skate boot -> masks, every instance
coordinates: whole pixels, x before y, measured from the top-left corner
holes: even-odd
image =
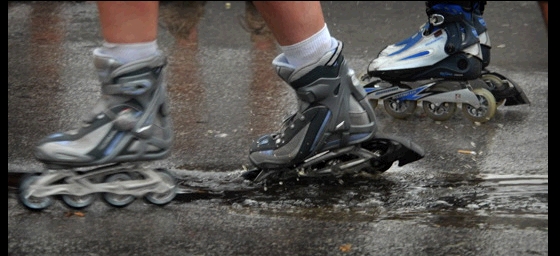
[[[85,117],[81,126],[76,129],[62,133],[55,133],[40,141],[36,149],[35,155],[37,159],[51,166],[56,165],[67,167],[80,167],[119,162],[146,161],[164,158],[168,154],[172,141],[172,130],[167,103],[166,86],[162,72],[166,59],[161,55],[123,65],[108,57],[97,55],[94,61],[101,82],[102,96],[89,115]]]
[[[482,56],[478,35],[473,25],[472,12],[466,11],[459,5],[445,4],[437,4],[427,9],[429,21],[421,27],[419,31],[411,37],[396,44],[389,46],[380,53],[378,58],[374,59],[368,66],[368,75],[391,81],[416,81],[424,79],[441,78],[456,80],[476,79],[480,76]]]
[[[482,53],[478,34],[473,24],[473,9],[458,5],[437,3],[433,5],[429,4],[426,10],[429,19],[427,23],[422,26],[418,32],[411,37],[393,45],[387,47],[368,65],[367,74],[362,80],[374,78],[381,79],[367,84],[365,88],[371,103],[375,107],[381,99],[385,109],[393,118],[404,119],[413,114],[420,100],[427,116],[437,121],[447,120],[453,116],[458,104],[462,104],[462,110],[466,117],[474,122],[482,123],[488,121],[494,116],[496,109],[495,99],[486,83],[470,83],[469,80],[475,80],[480,78],[482,69]]]
[[[354,85],[352,81],[352,70],[348,68],[347,63],[341,53],[343,46],[339,41],[338,46],[315,63],[310,64],[300,69],[295,70],[288,64],[282,53],[273,62],[280,77],[295,90],[299,101],[299,110],[285,121],[278,132],[260,137],[253,145],[250,151],[249,157],[252,164],[259,169],[254,180],[261,180],[273,173],[280,173],[288,177],[292,174],[301,176],[342,175],[346,168],[353,167],[357,169],[369,167],[379,156],[363,148],[362,144],[367,144],[376,134],[377,125],[373,110],[365,97],[365,92],[361,86]],[[403,160],[402,164],[420,159],[423,153],[417,153],[422,150],[417,147],[418,151],[412,153],[410,158]],[[400,151],[389,145],[382,149],[391,148],[392,151],[403,153],[397,157],[406,156],[407,150]],[[383,162],[383,168],[387,168],[388,163]],[[391,165],[396,159],[389,159]]]
[[[371,108],[364,99],[364,95],[352,82],[347,65],[341,53],[342,49],[342,42],[334,51],[330,52],[317,62],[298,70],[291,69],[281,54],[274,60],[279,76],[296,90],[299,102],[299,110],[286,120],[278,133],[264,136],[258,139],[250,151],[250,160],[257,167],[269,169],[292,167],[319,152],[332,149],[360,143],[374,136],[376,129],[375,119]]]
[[[166,59],[161,52],[152,57],[125,64],[122,64],[108,56],[102,55],[96,50],[94,54],[94,63],[100,78],[102,95],[90,113],[77,128],[66,132],[53,134],[38,142],[35,153],[36,158],[50,169],[41,175],[34,175],[23,181],[21,199],[26,206],[32,209],[41,209],[51,204],[51,195],[61,194],[68,205],[74,208],[82,208],[90,204],[95,193],[102,192],[109,203],[115,206],[124,206],[131,202],[135,197],[148,194],[147,199],[156,204],[164,204],[174,197],[175,182],[174,177],[166,172],[140,168],[134,164],[119,164],[162,159],[168,155],[173,139],[172,129],[163,70],[166,64]],[[100,166],[87,171],[81,167]]]

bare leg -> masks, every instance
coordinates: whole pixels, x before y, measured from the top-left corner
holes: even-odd
[[[97,3],[103,38],[108,42],[113,43],[139,43],[148,42],[156,40],[157,35],[158,15],[158,1],[98,1]]]
[[[287,1],[254,1],[254,4],[271,30],[280,46],[292,45],[302,41],[308,38],[319,31],[324,27],[325,23],[321,6],[319,1],[303,1],[299,2]]]

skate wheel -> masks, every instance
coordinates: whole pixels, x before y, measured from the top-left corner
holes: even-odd
[[[95,199],[95,194],[90,194],[88,195],[81,196],[69,195],[64,195],[63,194],[62,199],[66,205],[72,208],[77,209],[81,209],[86,207],[90,205]]]
[[[137,198],[131,195],[123,195],[112,193],[108,193],[108,192],[103,194],[103,197],[106,202],[112,206],[117,207],[124,207],[128,205],[134,201]],[[132,180],[131,176],[125,173],[119,173],[108,176],[105,180],[105,183],[109,183],[116,182]]]
[[[436,121],[445,121],[450,119],[454,115],[457,108],[457,107],[456,103],[452,102],[445,102],[441,104],[438,106],[432,102],[424,101],[422,103],[424,111],[429,118]]]
[[[170,187],[169,191],[162,193],[148,193],[145,197],[146,200],[153,204],[159,205],[163,205],[167,204],[173,200],[177,193],[177,186],[175,178],[172,174],[165,170],[158,170],[158,174],[163,182]]]
[[[463,103],[462,108],[463,114],[469,119],[474,122],[484,123],[488,121],[495,115],[496,111],[496,101],[492,93],[485,89],[481,88],[477,88],[472,90],[476,95],[481,105],[480,108],[476,108],[471,105],[467,103]]]
[[[36,197],[29,194],[31,185],[40,179],[40,175],[36,174],[26,174],[22,179],[19,190],[18,198],[23,205],[28,208],[32,210],[40,210],[44,209],[48,207],[53,203],[53,199],[51,196],[43,197]]]
[[[482,75],[481,78],[491,89],[493,91],[499,91],[503,90],[508,89],[509,85],[506,83],[499,77],[493,74],[488,73]],[[506,99],[502,99],[498,101],[497,100],[496,105],[497,107],[502,105],[505,103]]]
[[[423,101],[422,106],[425,114],[430,118],[435,121],[446,121],[450,119],[455,113],[458,105],[454,102],[442,102],[439,106],[431,102],[427,101]],[[440,86],[436,85],[431,88],[432,92],[442,93],[450,91],[449,89],[443,85]]]
[[[387,113],[393,117],[399,119],[404,119],[412,115],[414,112],[417,106],[417,102],[415,101],[408,100],[390,99],[384,99],[383,101],[384,107]]]

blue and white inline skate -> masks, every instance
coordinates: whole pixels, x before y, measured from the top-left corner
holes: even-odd
[[[373,109],[368,102],[362,85],[353,83],[353,74],[342,54],[342,43],[333,39],[333,50],[315,63],[296,69],[288,64],[283,54],[275,58],[273,62],[280,77],[294,89],[299,100],[299,110],[284,121],[280,130],[276,133],[263,136],[256,140],[250,150],[249,159],[256,168],[247,172],[243,176],[247,179],[257,182],[307,178],[338,178],[352,176],[364,173],[377,174],[387,171],[396,161],[401,166],[418,160],[424,157],[424,150],[419,146],[410,140],[393,136],[382,135],[377,130],[377,122]]]
[[[368,66],[367,73],[360,78],[368,95],[371,104],[375,107],[381,100],[387,113],[395,118],[403,119],[413,115],[420,101],[426,115],[435,121],[445,121],[452,117],[460,103],[463,114],[473,122],[482,123],[489,121],[495,115],[497,107],[505,101],[505,105],[529,104],[529,100],[519,86],[500,74],[486,70],[490,60],[490,41],[482,15],[484,2],[473,2],[464,6],[456,4],[426,2],[429,21],[421,26],[418,32],[409,38],[385,48],[379,54]]]
[[[100,194],[110,206],[124,207],[140,196],[157,205],[165,205],[175,197],[177,190],[175,178],[172,174],[165,170],[145,168],[141,166],[142,162],[161,159],[167,156],[173,140],[172,127],[169,110],[164,73],[166,58],[161,54],[124,65],[96,50],[94,54],[94,63],[100,77],[102,96],[91,112],[76,129],[62,133],[56,133],[41,140],[36,147],[35,157],[46,165],[48,170],[27,175],[22,180],[19,193],[20,202],[31,210],[43,210],[53,203],[55,196],[60,196],[65,203],[72,208],[81,209],[91,204]]]

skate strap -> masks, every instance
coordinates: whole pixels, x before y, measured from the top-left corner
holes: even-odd
[[[156,82],[155,78],[152,74],[148,73],[143,74],[134,76],[126,77],[122,77],[117,80],[121,83],[113,84],[106,84],[102,85],[102,93],[109,95],[122,95],[137,96],[145,93],[151,89]]]

